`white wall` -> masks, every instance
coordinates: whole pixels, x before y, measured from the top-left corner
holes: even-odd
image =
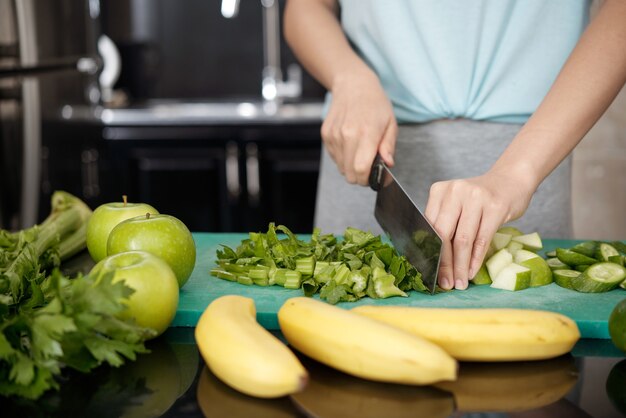
[[[626,88],[623,88],[613,104],[573,152],[573,217],[574,237],[582,239],[615,239],[626,240]]]

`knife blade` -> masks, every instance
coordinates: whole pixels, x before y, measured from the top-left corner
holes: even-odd
[[[373,163],[369,179],[369,185],[377,194],[374,214],[376,219],[389,238],[399,254],[404,255],[410,263],[414,265],[421,274],[423,282],[432,295],[435,291],[441,253],[442,241],[440,237],[383,161],[380,155],[377,155]]]

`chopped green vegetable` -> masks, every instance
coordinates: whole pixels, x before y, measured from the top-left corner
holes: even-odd
[[[588,268],[580,275],[572,278],[571,282],[572,288],[580,292],[591,293],[596,293],[609,291],[619,286],[626,278],[626,268],[618,264],[607,262],[601,262],[592,265]]]
[[[216,252],[219,267],[210,271],[213,276],[227,280],[247,276],[257,285],[278,285],[292,289],[302,288],[305,295],[310,296],[318,292],[321,298],[331,303],[355,301],[363,297],[384,298],[394,296],[406,296],[407,291],[429,292],[422,281],[421,274],[389,244],[383,242],[381,237],[355,228],[347,228],[341,241],[331,234],[322,235],[319,229],[315,229],[309,242],[301,240],[286,227],[270,223],[266,233],[251,233],[235,249],[224,246]]]
[[[58,378],[64,365],[86,373],[104,362],[116,367],[124,363],[124,358],[134,360],[137,353],[145,352],[143,340],[155,334],[152,330],[140,328],[129,322],[116,318],[126,307],[123,302],[133,291],[122,282],[113,283],[113,273],[97,279],[87,276],[71,280],[56,269],[62,260],[85,248],[84,227],[92,212],[80,199],[64,192],[55,192],[52,197],[52,212],[41,224],[19,232],[0,231],[0,395],[36,399],[50,389],[59,389]]]

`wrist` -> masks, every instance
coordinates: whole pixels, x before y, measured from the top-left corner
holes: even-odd
[[[380,84],[377,76],[369,67],[362,63],[358,63],[358,64],[346,67],[334,75],[331,82],[330,89],[331,92],[341,89],[345,86],[352,86],[355,84],[369,84],[373,83]]]
[[[488,173],[499,178],[507,179],[511,186],[516,188],[519,191],[529,196],[531,196],[536,190],[541,182],[541,180],[537,174],[537,168],[531,163],[522,159],[514,161],[497,161]]]

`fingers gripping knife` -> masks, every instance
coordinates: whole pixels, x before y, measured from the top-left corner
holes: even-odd
[[[440,237],[402,187],[378,154],[371,168],[369,180],[370,187],[377,192],[375,208],[375,217],[392,242],[398,253],[405,256],[410,263],[414,265],[421,274],[423,282],[432,294],[435,290],[442,244]]]

